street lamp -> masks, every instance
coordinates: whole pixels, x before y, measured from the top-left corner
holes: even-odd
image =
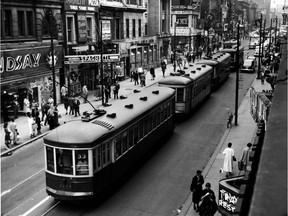
[[[57,32],[57,25],[55,17],[53,16],[53,12],[51,9],[47,9],[45,16],[45,19],[48,25],[49,32],[51,41],[51,56],[48,57],[52,59],[51,60],[50,66],[52,70],[53,86],[53,94],[54,106],[58,105],[57,104],[56,97],[56,88],[55,71],[55,61],[54,46],[53,41],[54,37],[54,33]]]
[[[173,52],[174,56],[174,63],[173,61],[174,65],[174,72],[176,72],[176,25],[179,23],[175,22],[174,25],[174,43],[173,47],[174,45],[173,51],[174,49],[174,54]]]

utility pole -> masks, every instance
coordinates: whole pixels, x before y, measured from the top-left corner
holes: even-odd
[[[239,83],[239,67],[237,67],[236,70],[236,83],[235,100],[235,126],[239,125],[238,124],[238,99]],[[240,39],[240,25],[238,22],[237,31],[237,48],[236,57],[237,55],[236,60],[236,65],[239,65],[239,55],[240,57],[239,53]]]
[[[268,49],[269,51],[270,54],[271,41],[272,43],[271,39],[271,36],[272,24],[273,19],[271,17],[270,24],[269,37],[269,46],[268,44],[269,47]]]
[[[173,61],[174,65],[174,72],[176,72],[176,28],[177,22],[175,22],[174,25],[175,25],[174,28],[174,63]]]
[[[260,79],[261,77],[261,70],[260,72],[261,68],[261,42],[262,38],[261,40],[262,28],[262,12],[261,14],[260,23],[259,38],[259,51],[258,64],[258,68],[257,79]]]
[[[266,27],[266,18],[264,21],[264,27],[262,31],[263,31],[263,41],[262,52],[262,56],[264,56],[264,42],[266,38],[265,35],[266,31],[265,33]]]
[[[277,29],[278,21],[278,17],[276,15],[276,19],[275,32],[275,38],[274,42],[276,45],[276,41],[277,37],[276,39],[277,33]]]
[[[100,33],[101,49],[101,67],[100,71],[101,77],[101,89],[102,101],[102,105],[104,105],[104,88],[103,81],[104,83],[103,70],[103,45],[102,30],[102,20],[99,20],[100,24]]]

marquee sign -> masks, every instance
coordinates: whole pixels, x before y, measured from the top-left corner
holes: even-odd
[[[65,0],[65,10],[82,11],[91,11],[96,12],[99,7],[99,1],[97,0]]]
[[[96,54],[92,55],[75,55],[65,56],[64,64],[73,64],[90,63],[100,63],[101,61],[101,55],[99,54]],[[103,54],[103,62],[119,62],[120,60],[120,55],[118,54]]]

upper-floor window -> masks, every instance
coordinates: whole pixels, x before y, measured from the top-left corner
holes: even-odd
[[[3,12],[3,16],[1,32],[1,37],[12,37],[13,35],[13,25],[10,24],[14,23],[12,21],[12,11],[10,10],[4,10]]]
[[[129,26],[129,19],[126,19],[126,37],[129,38],[129,31],[130,33]]]
[[[18,35],[21,36],[33,36],[34,34],[34,22],[33,13],[32,11],[24,10],[18,10],[17,13],[18,32]]]
[[[116,18],[115,23],[115,39],[120,39],[120,22],[119,18]]]
[[[136,21],[134,18],[132,21],[132,37],[134,37],[135,39],[136,35]]]
[[[138,36],[141,37],[141,19],[139,19],[138,22]]]
[[[86,17],[86,22],[87,36],[92,37],[92,17]]]
[[[73,14],[72,16],[67,16],[67,23],[66,21],[67,29],[67,40],[68,44],[75,43],[75,22]]]

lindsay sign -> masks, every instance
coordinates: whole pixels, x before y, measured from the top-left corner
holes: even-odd
[[[5,71],[10,72],[12,71],[23,70],[27,68],[30,68],[39,67],[39,62],[41,57],[41,53],[37,53],[33,54],[27,54],[23,56],[21,55],[16,56],[18,57],[1,57],[0,62],[0,73],[2,73]]]

